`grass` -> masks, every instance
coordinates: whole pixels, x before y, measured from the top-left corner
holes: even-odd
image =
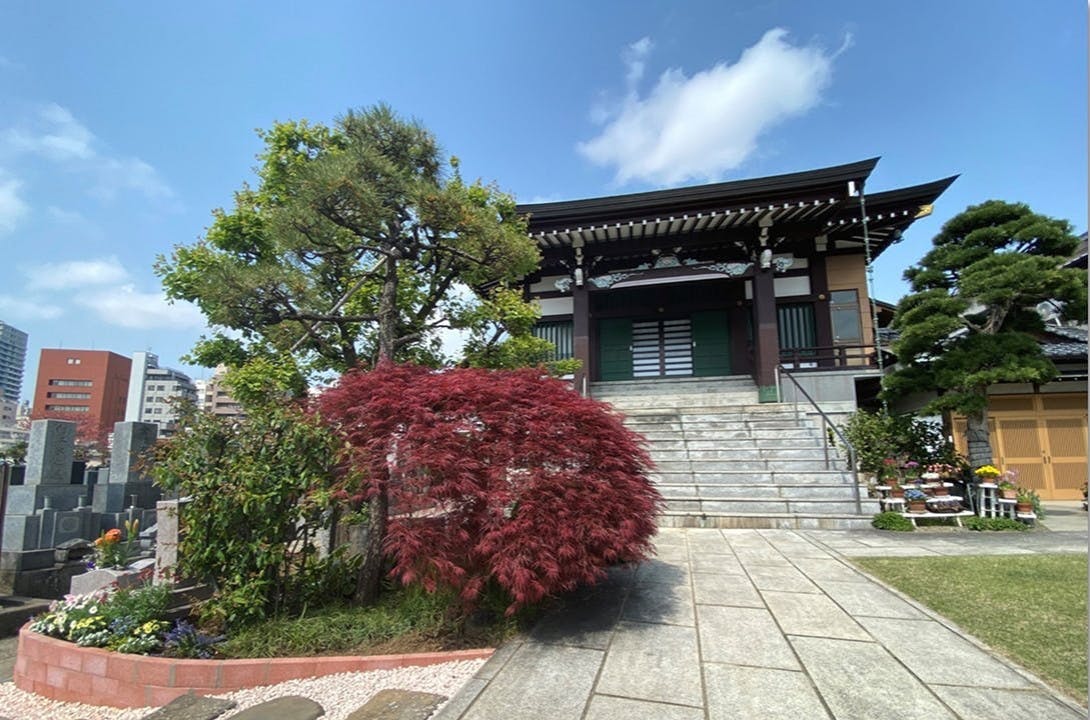
[[[473,647],[495,647],[519,630],[518,619],[504,619],[502,614],[485,613],[485,622],[468,622],[448,609],[458,604],[446,593],[428,594],[419,589],[402,589],[383,593],[378,603],[371,606],[332,606],[315,610],[302,617],[273,618],[237,631],[216,648],[222,657],[243,658],[292,657],[317,655],[410,653]]]
[[[951,620],[971,634],[1083,703],[1087,703],[1087,555],[1057,555],[902,558],[855,558],[854,562],[889,584]]]

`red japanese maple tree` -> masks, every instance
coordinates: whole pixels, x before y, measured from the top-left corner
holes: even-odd
[[[469,607],[491,579],[507,591],[513,601],[507,611],[600,579],[610,564],[641,560],[649,553],[662,498],[645,475],[652,465],[640,439],[601,403],[578,395],[566,384],[534,370],[497,371],[477,369],[433,370],[417,366],[383,363],[376,370],[351,372],[318,399],[318,411],[340,429],[366,468],[369,496],[389,499],[370,506],[390,508],[383,549],[394,559],[393,574],[405,583],[422,582],[429,590],[441,585],[455,588]],[[381,530],[382,518],[372,517],[372,531]]]

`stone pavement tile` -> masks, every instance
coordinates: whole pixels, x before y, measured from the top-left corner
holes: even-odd
[[[789,556],[793,559],[798,558],[830,558],[829,552],[816,545],[799,533],[793,531],[761,530],[761,534],[771,545],[784,554]]]
[[[881,586],[860,577],[861,581],[846,582],[818,579],[817,583],[826,594],[852,616],[867,616],[910,619],[929,619],[924,614]]]
[[[965,720],[992,720],[996,718],[1031,718],[1035,720],[1073,720],[1086,717],[1085,711],[1077,711],[1072,707],[1066,706],[1044,692],[932,685],[932,690]]]
[[[618,625],[594,692],[636,699],[687,705],[698,707],[703,705],[700,671],[700,661],[695,628],[667,625],[622,622]]]
[[[934,621],[860,617],[858,620],[872,636],[925,682],[941,684],[950,681],[952,669],[956,669],[956,677],[963,679],[962,684],[973,686],[1019,688],[1033,687],[1032,683],[987,651],[980,649],[953,631]]]
[[[614,625],[620,617],[624,596],[621,592],[584,600],[572,599],[565,600],[561,608],[552,611],[538,622],[530,633],[530,637],[538,642],[589,648],[603,650],[608,646],[613,630]]]
[[[491,657],[480,667],[473,677],[484,680],[488,680],[495,676],[523,643],[521,639],[515,639],[505,643],[494,651]]]
[[[693,573],[740,574],[744,572],[741,563],[732,555],[719,555],[698,553],[694,552],[691,557],[690,565]]]
[[[704,720],[704,711],[700,708],[643,701],[602,695],[594,695],[584,720]]]
[[[429,720],[458,720],[469,706],[474,702],[487,685],[487,681],[476,678],[470,678],[462,687],[456,695]]]
[[[818,720],[829,717],[810,681],[803,672],[705,663],[703,667],[708,707],[708,720]]]
[[[589,649],[526,643],[515,654],[504,669],[483,690],[462,717],[465,720],[492,720],[499,717],[508,720],[538,720],[542,718],[553,720],[577,720],[582,716],[604,655],[602,651]]]
[[[397,689],[382,689],[362,706],[348,715],[345,720],[428,720],[434,712],[447,698],[442,695]]]
[[[940,555],[920,546],[906,545],[904,546],[894,546],[849,548],[839,549],[842,555],[852,557],[923,557],[927,556],[936,557]]]
[[[650,623],[661,623],[678,625],[693,626],[695,622],[693,604],[693,595],[689,585],[670,585],[650,583],[636,586],[630,593],[625,603],[621,618],[625,620]]]
[[[725,575],[697,573],[692,575],[696,603],[714,605],[725,605],[764,608],[764,603],[751,581],[744,575]]]
[[[811,637],[789,637],[791,643],[836,720],[955,720],[953,716],[928,689],[878,644]]]
[[[146,716],[142,720],[213,720],[236,706],[235,701],[211,698],[196,695],[191,692],[176,698],[171,702]]]
[[[635,579],[637,584],[656,583],[679,584],[689,584],[689,572],[687,561],[677,561],[669,562],[658,559],[653,559],[639,565]]]
[[[861,573],[843,562],[832,558],[809,558],[789,556],[795,566],[811,579],[815,581],[826,580],[856,582],[865,582],[869,581]]]
[[[687,537],[690,550],[704,554],[732,554],[731,547],[719,529],[694,529],[689,531]]]
[[[736,556],[741,564],[746,567],[755,566],[775,566],[790,567],[790,561],[776,550],[770,546],[769,548],[761,548],[743,547],[734,549]]]
[[[232,720],[316,720],[326,713],[321,705],[308,698],[300,696],[283,696],[248,708],[232,716]]]
[[[659,528],[654,538],[654,542],[656,546],[679,546],[683,547],[687,545],[687,532],[685,529],[673,528]]]
[[[665,546],[657,546],[653,557],[664,562],[671,563],[683,563],[687,561],[689,557],[689,549],[685,546],[677,546],[667,545]]]
[[[786,640],[767,609],[698,605],[697,610],[702,658],[704,662],[724,663],[791,670],[797,670],[799,665]]]
[[[872,639],[864,629],[825,595],[770,591],[763,593],[764,601],[786,635],[801,635],[867,641]]]
[[[793,567],[758,567],[747,567],[748,572],[751,579],[758,589],[791,592],[814,593],[820,592],[819,588]]]

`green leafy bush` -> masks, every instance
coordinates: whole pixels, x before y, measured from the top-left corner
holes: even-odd
[[[965,521],[965,525],[968,529],[976,531],[1002,531],[1006,530],[1023,531],[1027,529],[1026,525],[1019,521],[1006,518],[998,518],[970,517]]]
[[[848,440],[855,449],[860,471],[878,475],[882,473],[886,458],[903,458],[923,466],[935,464],[945,464],[964,467],[965,463],[957,454],[952,444],[941,427],[908,414],[898,415],[860,410],[853,414],[842,428]]]
[[[913,531],[915,528],[911,521],[897,512],[893,512],[889,511],[876,514],[872,520],[872,526],[880,530],[899,531]]]
[[[351,587],[352,566],[342,553],[320,556],[317,532],[331,528],[339,510],[357,491],[353,475],[340,466],[342,444],[316,418],[293,406],[270,403],[252,406],[245,420],[225,419],[202,413],[190,413],[183,418],[181,430],[158,447],[153,472],[160,485],[189,499],[180,509],[179,574],[208,582],[214,589],[214,594],[197,611],[203,622],[215,627],[233,628],[279,613],[291,612],[333,600]]]

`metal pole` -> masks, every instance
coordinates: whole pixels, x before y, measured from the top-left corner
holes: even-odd
[[[880,383],[884,375],[884,363],[879,332],[877,308],[874,298],[874,277],[871,248],[869,239],[868,220],[865,202],[865,191],[862,182],[859,187],[860,207],[865,253],[865,263],[868,282],[868,291],[872,322],[872,330],[876,352],[876,360],[879,372]],[[882,397],[883,412],[888,414],[888,402]]]

